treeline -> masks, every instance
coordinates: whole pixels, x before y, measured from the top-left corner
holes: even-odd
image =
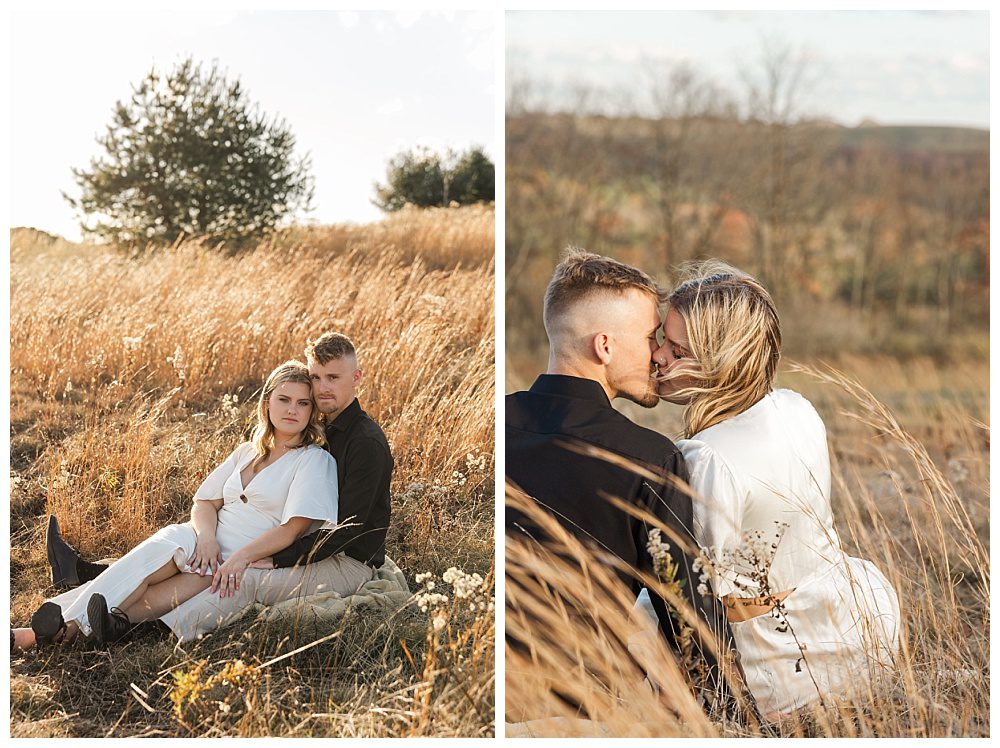
[[[938,336],[968,324],[981,325],[988,321],[989,209],[988,132],[957,128],[843,127],[826,121],[803,119],[762,96],[758,108],[739,110],[692,77],[676,76],[663,85],[658,105],[639,114],[594,114],[583,104],[572,113],[529,106],[509,92],[506,128],[506,254],[508,285],[508,325],[529,328],[540,307],[541,290],[560,250],[571,243],[630,260],[665,278],[684,260],[720,256],[761,277],[787,307],[801,304],[851,309],[857,318],[904,327],[930,324]]]

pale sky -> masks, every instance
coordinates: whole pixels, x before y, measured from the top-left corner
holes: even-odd
[[[383,181],[387,160],[398,151],[418,145],[461,149],[480,144],[495,161],[500,140],[495,130],[495,45],[498,33],[494,13],[457,12],[209,11],[147,12],[85,11],[16,11],[10,15],[10,89],[11,183],[10,226],[32,226],[78,241],[78,222],[59,190],[78,195],[70,168],[87,166],[100,149],[94,138],[110,121],[114,102],[129,97],[132,87],[154,66],[167,71],[189,54],[206,63],[216,61],[232,77],[239,77],[249,98],[268,113],[283,116],[297,138],[297,153],[310,152],[316,188],[311,221],[319,223],[376,221],[382,214],[371,202],[374,181]]]
[[[640,11],[574,11],[566,12],[508,12],[505,35],[508,87],[513,79],[527,77],[549,82],[546,101],[561,106],[575,83],[619,94],[642,92],[649,84],[642,67],[649,61],[675,62],[685,60],[726,90],[740,91],[742,70],[752,69],[763,39],[787,43],[807,56],[811,83],[802,101],[808,111],[852,126],[869,117],[883,124],[940,124],[989,127],[989,17],[986,11]]]

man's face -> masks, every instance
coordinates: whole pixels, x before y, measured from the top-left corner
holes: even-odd
[[[637,290],[631,290],[626,298],[628,302],[623,311],[618,328],[610,334],[613,345],[613,355],[607,367],[608,384],[617,395],[630,400],[644,407],[654,407],[659,401],[652,375],[654,371],[652,356],[658,347],[657,336],[661,320],[655,299],[650,295]]]
[[[309,369],[313,384],[315,398],[320,412],[329,420],[336,418],[355,398],[356,389],[361,380],[362,372],[357,366],[356,359],[352,356],[345,356],[338,359],[333,359],[324,364],[314,361],[310,362]]]

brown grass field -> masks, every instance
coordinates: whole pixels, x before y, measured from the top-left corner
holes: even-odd
[[[293,229],[236,256],[197,241],[130,257],[107,247],[71,244],[28,229],[11,232],[11,620],[21,626],[51,591],[42,535],[46,516],[56,513],[68,539],[88,557],[118,556],[167,523],[185,520],[200,479],[244,438],[263,377],[280,361],[300,356],[306,339],[330,328],[345,332],[357,342],[365,377],[360,396],[363,406],[385,429],[394,453],[393,516],[387,549],[417,592],[416,575],[431,572],[449,598],[424,611],[412,604],[389,616],[363,612],[347,615],[339,630],[318,637],[288,628],[261,625],[251,616],[193,645],[138,640],[101,652],[78,645],[13,656],[11,670],[11,734],[16,737],[240,737],[492,736],[494,729],[493,529],[494,525],[494,216],[492,207],[400,212],[375,225]],[[485,580],[474,593],[475,612],[439,578],[452,566]]]
[[[833,507],[841,539],[850,554],[875,561],[899,591],[903,617],[902,642],[896,672],[844,699],[825,699],[823,706],[800,711],[767,733],[706,717],[690,697],[669,654],[654,646],[645,665],[661,677],[660,697],[642,683],[642,673],[628,672],[621,644],[636,630],[629,616],[632,600],[613,596],[608,570],[567,538],[567,551],[578,559],[578,567],[507,546],[507,630],[518,626],[517,605],[510,599],[511,575],[526,577],[542,568],[551,593],[593,610],[601,606],[605,625],[620,636],[600,639],[586,631],[572,631],[569,619],[552,624],[562,630],[558,639],[535,637],[536,665],[507,654],[507,714],[522,723],[506,734],[524,734],[526,721],[532,734],[661,736],[936,737],[985,737],[990,733],[989,662],[989,491],[988,360],[958,357],[947,362],[843,354],[830,366],[816,360],[803,365],[784,360],[777,385],[797,390],[811,400],[826,422],[834,474]],[[628,403],[621,409],[642,424],[674,437],[681,431],[680,407],[663,404],[649,411]],[[577,673],[575,696],[594,716],[594,722],[579,722],[548,690],[548,683],[569,669]],[[530,384],[529,359],[537,363],[538,355],[521,350],[520,366],[508,366],[508,391]],[[561,643],[573,641],[572,651]]]

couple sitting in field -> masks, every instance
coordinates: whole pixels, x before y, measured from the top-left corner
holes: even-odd
[[[849,557],[842,549],[830,509],[831,472],[824,424],[810,403],[793,391],[773,388],[782,343],[779,319],[770,295],[756,279],[722,263],[707,263],[667,295],[641,270],[598,255],[572,250],[556,270],[545,294],[544,323],[550,346],[548,369],[529,389],[506,397],[506,470],[508,479],[572,534],[625,563],[619,576],[638,595],[640,574],[664,568],[662,554],[675,569],[682,599],[706,624],[715,642],[694,637],[705,701],[731,707],[735,700],[715,652],[732,654],[734,686],[746,696],[754,715],[772,719],[827,696],[863,687],[878,665],[888,665],[897,650],[900,612],[894,587],[871,562]],[[684,406],[684,438],[675,445],[663,434],[638,426],[610,406],[618,396],[650,409],[663,400]],[[508,539],[543,544],[552,540],[523,512],[509,507],[506,519]],[[666,600],[648,588],[649,604],[666,641],[678,654],[684,646]],[[510,641],[514,651],[530,652],[532,641]],[[582,615],[601,628],[599,611],[585,611]],[[560,693],[561,702],[580,712],[580,703]],[[629,513],[608,499],[615,496],[633,506]],[[661,319],[658,302],[666,300],[666,317]],[[595,456],[594,446],[610,457]]]
[[[259,398],[252,441],[242,444],[208,476],[196,492],[190,522],[165,527],[110,566],[85,562],[61,539],[55,517],[50,518],[46,545],[56,587],[79,586],[44,603],[33,615],[30,628],[11,629],[11,650],[72,642],[81,633],[100,647],[132,636],[140,631],[173,632],[180,641],[192,640],[239,617],[253,603],[272,604],[325,591],[349,596],[373,578],[385,559],[385,540],[390,517],[390,483],[393,461],[383,430],[362,410],[355,393],[362,376],[354,346],[344,334],[326,333],[305,348],[307,365],[294,360],[281,364],[269,375]]]

